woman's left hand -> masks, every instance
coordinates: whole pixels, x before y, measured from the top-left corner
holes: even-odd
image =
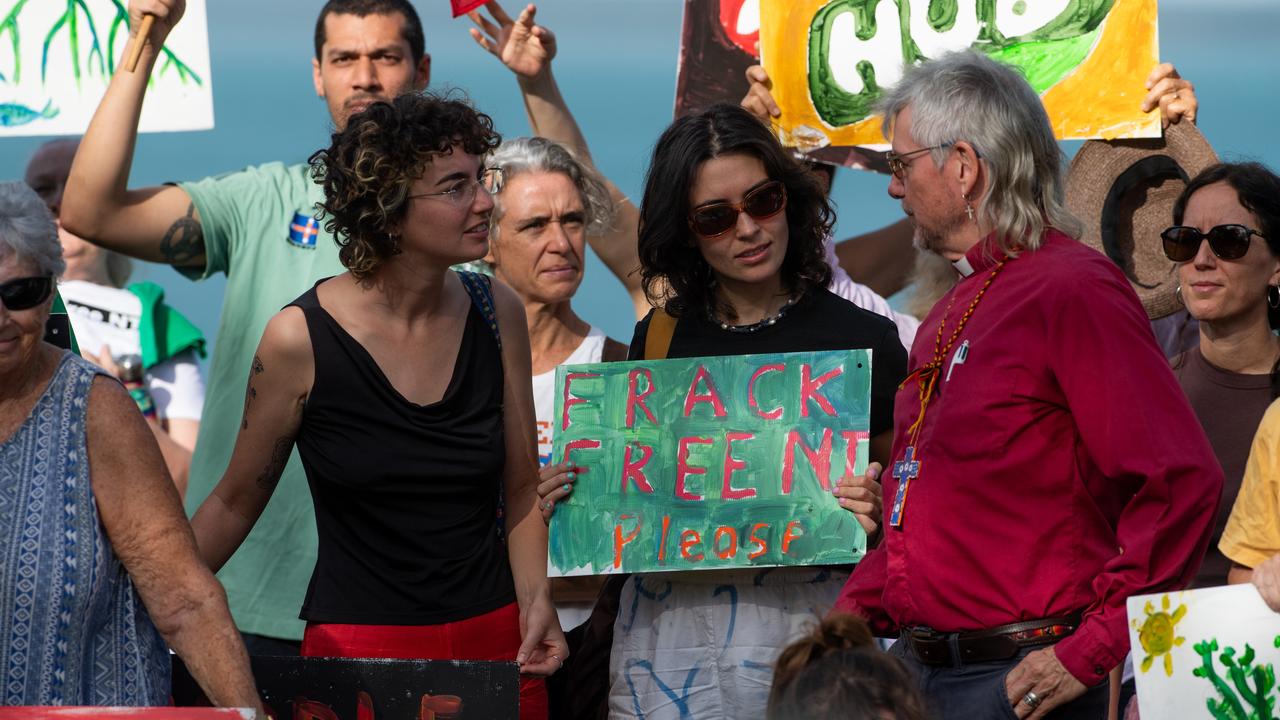
[[[548,595],[544,591],[526,608],[522,608],[521,619],[522,643],[516,659],[520,666],[520,672],[526,675],[544,677],[551,675],[562,667],[569,654],[569,650],[554,607]]]
[[[882,515],[882,489],[878,479],[882,471],[882,466],[878,463],[871,463],[864,474],[858,477],[846,476],[838,481],[833,491],[841,506],[853,514],[870,539],[878,530]]]

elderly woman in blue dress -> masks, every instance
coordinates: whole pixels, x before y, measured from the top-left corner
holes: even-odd
[[[7,705],[168,705],[171,646],[183,659],[212,700],[219,705],[260,708],[245,652],[230,616],[222,588],[197,555],[194,539],[156,444],[133,400],[120,384],[91,363],[43,341],[55,281],[65,267],[54,221],[41,199],[22,183],[0,183],[0,661],[4,674],[0,703]]]

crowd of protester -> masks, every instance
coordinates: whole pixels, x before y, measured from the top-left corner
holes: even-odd
[[[269,163],[212,178],[141,189],[128,182],[148,71],[185,8],[184,0],[132,0],[132,27],[153,16],[138,72],[115,75],[83,139],[42,145],[19,182],[0,184],[0,533],[10,552],[0,567],[0,653],[9,669],[2,702],[27,705],[165,705],[171,648],[217,705],[259,708],[247,658],[261,655],[519,662],[521,718],[1082,718],[1136,716],[1125,605],[1131,595],[1248,581],[1280,613],[1280,176],[1258,163],[1221,163],[1195,127],[1194,89],[1168,64],[1153,69],[1141,110],[1161,113],[1166,134],[1158,143],[1088,142],[1068,170],[1039,96],[1016,71],[970,51],[947,54],[911,69],[881,100],[889,194],[903,205],[904,221],[835,243],[831,167],[795,157],[768,127],[779,111],[763,68],[748,70],[742,103],[714,105],[678,118],[657,138],[638,205],[601,174],[552,73],[556,39],[528,7],[512,19],[496,1],[471,14],[473,39],[514,74],[535,136],[504,139],[493,119],[461,97],[426,93],[432,67],[418,16],[407,0],[328,0],[316,21],[314,77],[335,132],[304,164]],[[854,349],[871,349],[869,469],[832,490],[869,539],[860,564],[547,579],[548,524],[582,469],[551,458],[555,369],[562,364]],[[221,328],[205,383],[197,366],[205,341],[151,283],[128,285],[131,259],[165,263],[194,279],[226,275]],[[572,307],[591,247],[624,285],[638,319],[629,346],[606,335]],[[65,303],[80,354],[45,340],[57,303]],[[912,266],[911,316],[888,304]]]

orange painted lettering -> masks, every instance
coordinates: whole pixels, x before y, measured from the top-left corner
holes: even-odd
[[[624,537],[621,522],[615,525],[614,537],[615,541],[614,568],[617,569],[621,567],[623,547],[634,540],[642,526],[642,522],[634,516],[630,515],[621,515],[618,519],[623,520],[637,519],[636,525],[630,534]]]
[[[725,526],[721,526],[716,529],[713,538],[713,549],[718,557],[722,559],[728,559],[732,557],[736,554],[737,546],[737,535],[736,531],[733,527]],[[722,550],[720,541],[722,537],[729,537],[729,544]]]
[[[690,550],[701,542],[700,534],[696,531],[688,529],[681,534],[680,547],[681,553],[685,560],[692,562],[700,561],[704,558],[704,554],[700,552],[695,555],[691,554]]]
[[[756,523],[752,527],[749,540],[757,545],[757,549],[748,554],[748,558],[753,560],[763,555],[767,552],[767,545],[765,541],[758,537],[757,532],[762,528],[767,528],[770,526],[766,523]]]
[[[803,529],[799,521],[790,521],[786,527],[783,536],[781,549],[783,554],[786,554],[792,541],[804,535]],[[793,528],[798,528],[801,532],[793,532]]]

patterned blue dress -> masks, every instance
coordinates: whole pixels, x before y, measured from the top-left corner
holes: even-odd
[[[14,435],[0,445],[0,700],[4,705],[168,705],[169,661],[167,650],[105,534],[91,489],[86,437],[86,419],[89,390],[99,369],[69,352],[62,358],[46,391]]]

